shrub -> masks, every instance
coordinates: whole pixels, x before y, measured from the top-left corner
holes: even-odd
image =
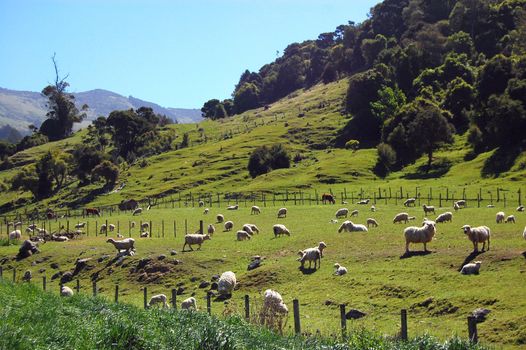
[[[361,143],[357,140],[352,139],[354,140],[350,140],[345,144],[345,148],[348,149],[355,151],[358,149],[359,149],[360,144]]]
[[[284,147],[280,144],[276,144],[269,148],[265,146],[256,148],[252,153],[249,159],[248,170],[253,179],[259,175],[264,174],[276,169],[286,168],[290,168],[290,156]]]

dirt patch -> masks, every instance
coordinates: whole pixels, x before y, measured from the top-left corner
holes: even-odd
[[[377,289],[377,294],[380,295],[388,297],[400,298],[401,299],[406,298],[411,296],[415,296],[419,295],[419,292],[411,288],[394,285],[384,285]]]
[[[243,287],[254,288],[262,288],[273,283],[278,283],[278,275],[276,272],[272,271],[253,270],[255,272],[247,276],[243,281]]]
[[[440,316],[444,315],[453,314],[459,310],[459,307],[452,304],[450,301],[441,299],[427,298],[421,302],[413,304],[410,309],[417,312],[424,312],[432,316]]]

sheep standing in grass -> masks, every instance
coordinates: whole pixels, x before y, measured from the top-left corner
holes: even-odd
[[[229,206],[228,205],[227,210],[236,210],[238,209],[238,205],[231,205],[233,206]]]
[[[74,295],[73,290],[69,287],[65,286],[61,286],[60,293],[61,296],[66,297],[72,297]]]
[[[481,264],[481,261],[476,261],[473,263],[469,263],[463,266],[460,272],[465,275],[476,274],[478,275],[479,273],[480,268]]]
[[[217,224],[218,223],[223,223],[224,221],[224,216],[222,214],[218,214],[216,217]]]
[[[163,307],[164,308],[168,308],[167,300],[167,296],[164,294],[159,294],[151,297],[147,305],[148,307],[152,307],[153,305],[160,304],[162,303]]]
[[[505,222],[506,223],[515,223],[515,217],[514,215],[510,215],[506,217]]]
[[[335,216],[336,218],[347,217],[349,212],[350,211],[346,208],[342,208],[338,210],[337,210],[335,214]]]
[[[460,206],[455,202],[453,206],[454,210],[457,211],[460,209]]]
[[[242,229],[252,235],[255,234],[253,233],[259,234],[260,230],[259,229],[256,225],[252,224],[246,224],[244,225],[243,225]]]
[[[228,271],[223,273],[220,277],[218,281],[218,292],[220,295],[224,295],[226,296],[231,295],[237,283],[236,277],[234,273],[232,271]]]
[[[277,224],[273,226],[273,232],[275,236],[276,237],[280,236],[286,234],[284,235],[290,236],[290,231],[285,227],[286,226],[281,224]]]
[[[150,225],[149,224],[148,222],[143,222],[141,225],[141,231],[144,231],[149,230]]]
[[[406,223],[408,222],[409,218],[409,214],[407,213],[400,213],[396,215],[393,220],[393,223],[396,223],[404,221]]]
[[[193,251],[192,245],[197,245],[199,246],[197,250],[200,250],[202,245],[205,240],[211,240],[211,238],[209,234],[205,235],[197,234],[189,234],[185,235],[185,242],[182,250],[184,251],[187,244],[189,246],[191,251]]]
[[[341,231],[348,232],[368,232],[368,230],[366,226],[361,224],[354,224],[352,221],[348,220],[343,222],[338,230],[339,233],[343,232]]]
[[[500,223],[504,222],[505,218],[505,213],[501,211],[496,214],[496,222],[497,224]]]
[[[404,230],[404,234],[406,242],[406,253],[409,253],[409,243],[424,243],[424,251],[427,252],[427,244],[431,241],[434,236],[436,232],[435,226],[429,222],[425,222],[422,227],[416,227],[414,226],[408,227]]]
[[[415,206],[415,203],[416,199],[414,198],[409,198],[404,201],[403,205],[407,207],[411,206]]]
[[[470,225],[464,225],[462,228],[464,232],[473,243],[474,251],[472,252],[478,252],[478,243],[483,243],[482,252],[485,248],[486,240],[488,243],[488,251],[490,248],[490,235],[491,235],[489,227],[485,226],[481,226],[472,228]]]
[[[288,308],[284,302],[282,296],[276,291],[270,289],[266,289],[264,293],[264,299],[263,306],[261,312],[261,319],[264,320],[267,324],[271,324],[275,317],[279,317],[288,313]]]
[[[460,208],[465,208],[467,204],[466,200],[459,200],[454,203],[455,204]]]
[[[348,272],[346,268],[342,266],[338,263],[335,263],[334,266],[336,268],[335,275],[340,276],[346,274]]]
[[[372,213],[373,212],[376,212],[376,208],[373,204],[370,209]]]
[[[435,219],[436,224],[437,223],[450,222],[452,222],[452,220],[453,214],[450,212],[446,212],[441,214]]]
[[[238,232],[237,230],[236,236],[238,241],[246,240],[250,240],[251,238],[251,234],[243,230],[239,230]]]
[[[107,232],[107,228],[106,224],[102,224],[100,228],[100,234],[102,234]]]
[[[277,213],[277,217],[279,218],[283,218],[287,216],[287,208],[280,208]]]
[[[371,218],[368,218],[366,222],[367,223],[367,227],[371,226],[372,225],[374,227],[378,227],[378,223],[375,219]]]
[[[224,223],[224,227],[225,231],[231,231],[233,229],[234,225],[235,224],[231,221],[227,221]]]
[[[520,205],[516,210],[519,212],[523,212],[525,211],[525,207],[524,205]]]
[[[425,215],[432,212],[434,214],[435,214],[435,210],[434,206],[428,206],[424,204],[423,206],[424,214]]]
[[[261,213],[261,209],[257,206],[252,206],[251,211],[251,215],[259,215]]]
[[[209,208],[205,208],[203,212],[204,215],[207,215],[209,212]]]
[[[358,210],[353,210],[350,215],[352,217],[357,217],[359,213]]]
[[[143,209],[139,207],[139,208],[134,209],[133,213],[132,211],[132,216],[138,215],[142,213]]]
[[[211,236],[215,233],[215,229],[214,225],[210,224],[209,224],[207,228],[207,233]]]
[[[298,260],[301,264],[301,269],[304,269],[304,265],[307,260],[309,263],[309,269],[311,268],[311,264],[314,260],[315,267],[314,265],[315,270],[318,263],[318,268],[321,267],[321,259],[323,256],[323,250],[328,246],[323,242],[319,242],[318,247],[310,248],[305,249],[298,252],[299,257]]]
[[[181,309],[184,310],[189,310],[194,309],[192,310],[197,310],[197,306],[195,297],[191,297],[186,299],[181,303]]]
[[[18,230],[14,230],[9,233],[9,239],[12,240],[20,240],[22,236],[21,233],[21,231],[17,229]]]
[[[86,226],[86,222],[81,222],[83,223],[79,223],[75,225],[75,228],[78,229],[84,228]]]
[[[110,224],[108,225],[109,227],[109,231],[111,232],[115,231],[116,226],[114,224]]]
[[[370,201],[370,199],[365,199],[363,200],[359,200],[361,201],[357,202],[357,204],[362,205],[367,205]]]
[[[115,241],[114,239],[110,238],[105,242],[109,243],[113,244],[113,245],[119,252],[123,250],[130,251],[134,250],[135,239],[131,238],[127,238],[119,241]]]

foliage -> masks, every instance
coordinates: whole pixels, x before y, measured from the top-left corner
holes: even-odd
[[[80,185],[86,185],[91,179],[91,174],[94,168],[99,165],[102,161],[106,159],[107,157],[102,151],[97,149],[95,146],[84,144],[80,144],[75,147],[72,154],[74,165],[72,170],[72,174],[76,175],[80,181]]]
[[[46,143],[49,142],[49,141],[48,137],[39,132],[37,132],[30,135],[26,136],[22,138],[16,146],[16,151],[19,152],[29,148],[35,147]]]
[[[267,173],[273,170],[290,167],[290,157],[286,149],[280,144],[276,144],[269,148],[265,146],[259,147],[254,150],[249,158],[248,169],[251,176],[253,179],[259,175]]]
[[[119,168],[108,160],[104,160],[93,169],[92,174],[93,179],[96,180],[103,178],[105,182],[104,188],[113,188],[119,176]]]
[[[348,149],[355,151],[359,149],[360,143],[358,140],[350,140],[345,144],[345,148]]]

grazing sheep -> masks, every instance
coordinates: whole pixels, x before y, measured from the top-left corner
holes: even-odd
[[[80,229],[85,227],[86,226],[86,222],[81,222],[83,223],[79,223],[76,225],[75,226],[76,229]]]
[[[506,223],[515,223],[515,217],[514,215],[510,215],[506,217],[505,222]]]
[[[482,252],[485,248],[486,240],[488,243],[488,251],[490,248],[490,235],[491,235],[489,227],[485,226],[481,226],[472,228],[470,225],[464,225],[462,228],[464,232],[473,243],[474,248],[474,252],[478,252],[478,242],[482,242],[483,244]]]
[[[130,251],[134,250],[135,239],[131,238],[127,238],[119,241],[115,241],[114,239],[110,238],[105,242],[109,243],[113,244],[113,245],[119,252],[122,250]]]
[[[144,231],[149,230],[150,225],[149,224],[148,222],[143,222],[141,225],[141,231]]]
[[[65,286],[61,286],[60,293],[61,296],[66,297],[72,297],[74,295],[73,290],[69,287]]]
[[[367,218],[366,224],[367,222],[367,227],[371,226],[371,225],[375,227],[378,227],[378,222],[373,218]]]
[[[161,304],[162,302],[163,308],[168,308],[167,300],[167,296],[164,294],[159,294],[151,297],[147,305],[149,307],[151,307],[156,304]]]
[[[20,230],[13,230],[13,231],[9,233],[9,240],[20,240],[22,236]]]
[[[502,223],[504,221],[505,217],[505,213],[501,211],[496,214],[496,221],[497,225],[498,223]]]
[[[469,263],[463,266],[460,272],[465,275],[476,274],[478,275],[479,273],[480,268],[481,264],[481,261],[476,261],[473,263]]]
[[[376,210],[376,208],[373,204],[370,209],[372,211],[370,212],[375,212]]]
[[[218,214],[216,217],[217,224],[218,223],[223,223],[224,221],[224,216],[222,214]]]
[[[218,283],[218,293],[221,295],[231,295],[237,283],[236,277],[234,273],[231,271],[227,271],[222,274],[219,279],[217,283]]]
[[[214,225],[210,224],[209,224],[207,229],[207,233],[211,236],[215,233],[215,229]]]
[[[349,212],[350,211],[346,208],[342,208],[338,210],[337,210],[335,214],[335,216],[336,218],[347,217]]]
[[[261,212],[260,208],[257,206],[252,206],[251,211],[251,215],[254,215],[252,214],[257,215],[261,213]]]
[[[192,310],[197,310],[197,306],[195,297],[191,297],[186,299],[181,303],[181,310],[189,310],[194,309]]]
[[[516,210],[519,212],[524,212],[525,210],[525,209],[524,205],[520,205]]]
[[[114,224],[110,224],[108,225],[109,227],[109,231],[111,232],[115,231],[116,226]]]
[[[32,228],[28,227],[27,227],[25,231],[27,234],[30,234],[34,232],[34,230]]]
[[[276,291],[270,289],[266,289],[264,293],[264,300],[263,305],[261,313],[264,316],[260,319],[266,320],[270,318],[271,319],[276,315],[282,315],[288,313],[288,308],[284,302],[282,296]]]
[[[243,230],[238,230],[236,234],[237,238],[238,241],[247,240],[247,239],[249,240],[251,239],[251,235],[247,232]]]
[[[415,204],[416,200],[415,198],[409,198],[405,200],[403,204],[404,206],[408,207],[412,205],[413,206],[417,205]]]
[[[281,208],[278,210],[277,217],[279,218],[283,218],[287,216],[287,208]]]
[[[144,231],[140,233],[140,238],[147,238],[149,237],[149,233],[148,231]]]
[[[250,234],[257,233],[258,235],[260,231],[259,229],[256,225],[252,224],[245,224],[242,229],[249,233]]]
[[[455,202],[453,206],[454,210],[457,211],[460,209],[460,206]]]
[[[207,215],[209,212],[209,208],[205,208],[203,212],[204,215]]]
[[[358,210],[353,210],[350,215],[352,217],[357,217],[359,213]]]
[[[66,236],[60,236],[52,235],[52,240],[54,241],[61,242],[65,242],[69,241],[69,238]]]
[[[346,268],[337,263],[335,263],[334,266],[336,268],[335,275],[340,276],[346,274],[348,272]]]
[[[366,199],[362,200],[360,200],[360,201],[356,203],[359,205],[367,205],[370,201],[370,199]]]
[[[183,246],[183,250],[184,252],[185,248],[187,244],[193,252],[192,244],[193,245],[199,245],[199,248],[196,250],[200,250],[202,245],[205,240],[211,240],[211,238],[209,234],[205,235],[197,234],[189,234],[185,235],[185,242]]]
[[[133,216],[138,215],[142,213],[143,209],[139,207],[140,208],[136,208],[132,213]]]
[[[466,200],[459,200],[454,203],[457,204],[458,207],[461,208],[459,207],[465,208],[467,204]]]
[[[487,208],[495,208],[495,205],[491,204],[489,204],[488,203]]]
[[[450,212],[446,212],[441,214],[435,219],[436,224],[437,223],[450,222],[452,222],[452,220],[453,214]]]
[[[425,222],[422,227],[416,227],[414,226],[408,227],[404,230],[404,234],[406,242],[406,253],[409,253],[409,243],[424,243],[424,251],[427,252],[427,245],[432,239],[436,232],[435,226],[430,222]]]
[[[409,218],[409,214],[407,213],[400,213],[396,215],[393,220],[393,223],[396,223],[404,221],[406,223],[408,222]]]
[[[290,236],[291,233],[290,232],[284,225],[280,224],[277,224],[273,226],[273,232],[275,236],[276,237],[280,236],[284,234],[288,236]]]
[[[199,200],[198,202],[198,206],[201,207],[203,207],[205,203],[204,202],[203,200]]]
[[[229,206],[228,205],[227,210],[238,210],[238,205],[237,204],[235,205]]]
[[[233,229],[234,225],[235,224],[231,221],[227,221],[224,223],[224,227],[225,231],[231,231]]]
[[[107,228],[106,224],[102,224],[100,228],[100,234],[105,233],[107,232]]]
[[[351,222],[353,221],[348,220],[344,221],[338,230],[339,233],[343,232],[341,231],[348,232],[368,232],[368,230],[366,226],[361,224],[355,224]]]
[[[32,224],[27,227],[33,231],[37,228],[37,225],[36,224]]]
[[[318,246],[319,247],[309,248],[298,252],[298,255],[300,255],[300,258],[296,259],[301,262],[301,269],[304,269],[304,265],[305,261],[309,261],[309,269],[311,268],[311,264],[313,260],[315,264],[314,268],[316,269],[317,264],[318,262],[318,268],[321,267],[321,259],[323,256],[323,250],[327,247],[325,243],[324,242],[320,242]]]
[[[424,204],[423,206],[424,214],[425,215],[432,212],[434,214],[435,214],[435,210],[434,206],[428,206]]]

